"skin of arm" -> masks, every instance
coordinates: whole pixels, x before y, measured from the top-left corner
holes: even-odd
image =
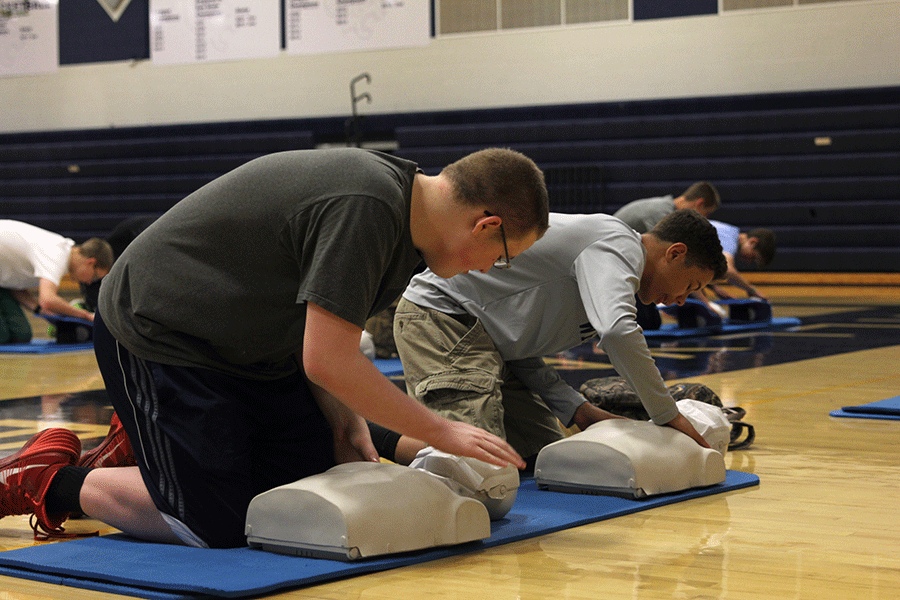
[[[354,413],[325,390],[307,379],[308,384],[318,405],[331,426],[334,438],[335,461],[339,464],[357,461],[379,462],[378,454],[372,443],[370,434],[365,420]]]
[[[41,278],[38,287],[38,296],[37,300],[26,290],[17,290],[12,293],[18,302],[33,312],[39,305],[42,312],[78,318],[93,322],[94,314],[87,311],[73,306],[58,294],[58,286],[50,280]]]
[[[591,425],[604,420],[613,418],[620,419],[624,419],[624,417],[610,413],[586,401],[577,408],[573,418],[573,424],[583,431]]]
[[[370,459],[371,441],[367,435],[359,435],[359,422],[349,417],[347,411],[405,435],[420,440],[451,454],[471,457],[499,466],[510,463],[519,468],[524,468],[524,461],[505,441],[477,427],[443,419],[404,393],[381,373],[359,350],[360,328],[312,303],[308,302],[303,351],[297,356],[328,421],[338,426],[343,433],[334,435],[353,443],[354,439],[363,446],[339,451],[338,456],[360,455]]]
[[[554,368],[546,364],[542,358],[532,358],[507,362],[510,371],[533,392],[538,395],[564,425],[568,426],[575,425],[582,431],[594,423],[611,418],[622,418],[592,405],[578,392],[562,380]]]
[[[30,311],[33,312],[39,307],[39,304],[35,298],[26,290],[10,290],[11,293],[16,301]]]
[[[761,298],[765,299],[758,293],[756,289],[745,280],[735,266],[734,258],[730,253],[724,253],[728,268],[726,275],[726,279],[728,283],[747,292],[748,296]]]

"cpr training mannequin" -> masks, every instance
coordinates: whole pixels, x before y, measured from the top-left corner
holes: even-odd
[[[726,472],[723,455],[728,445],[730,425],[719,408],[691,400],[682,400],[677,403],[679,410],[697,429],[712,448],[704,448],[671,428],[655,426],[652,422],[615,419],[601,421],[572,436],[545,446],[538,455],[535,467],[535,479],[539,487],[559,491],[616,495],[636,498],[717,484],[725,480]]]
[[[480,540],[490,536],[490,521],[486,507],[477,500],[457,494],[437,478],[422,470],[387,463],[353,462],[339,465],[326,471],[262,493],[252,500],[247,511],[246,532],[249,545],[274,552],[340,560],[344,561]]]
[[[251,501],[246,522],[246,534],[250,545],[274,552],[346,560],[462,543],[490,537],[490,521],[503,518],[513,505],[519,484],[518,470],[512,465],[500,467],[472,458],[452,455],[429,446],[421,451],[409,467],[385,463],[348,463],[260,494]]]

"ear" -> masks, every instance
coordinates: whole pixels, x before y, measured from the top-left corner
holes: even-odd
[[[666,259],[671,262],[677,260],[686,258],[688,248],[685,243],[677,242],[668,246],[665,253]]]
[[[492,229],[498,227],[502,222],[501,216],[495,215],[490,215],[482,213],[483,214],[474,221],[473,233],[476,233],[481,230]]]

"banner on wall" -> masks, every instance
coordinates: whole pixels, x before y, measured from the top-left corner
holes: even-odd
[[[0,76],[12,76],[31,75],[56,72],[59,66],[58,21],[58,0],[28,1],[0,0]]]
[[[281,47],[280,20],[280,0],[150,0],[150,35],[151,59],[154,64],[178,64],[233,60],[267,58],[279,55]]]
[[[122,14],[128,7],[131,1],[132,0],[98,0],[98,2],[114,22],[118,22],[118,21]]]
[[[429,0],[285,0],[285,25],[286,51],[291,54],[311,54],[427,45],[430,40],[430,29]]]

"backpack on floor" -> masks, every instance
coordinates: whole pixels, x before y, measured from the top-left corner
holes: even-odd
[[[397,357],[398,355],[393,335],[393,321],[399,299],[387,308],[368,319],[365,324],[365,331],[372,335],[375,351],[375,357],[383,359]]]
[[[638,395],[623,377],[616,376],[587,380],[579,390],[589,402],[602,409],[614,414],[637,420],[648,420],[649,416],[642,404]],[[724,407],[718,395],[708,386],[698,383],[679,383],[668,387],[670,393],[675,401],[688,398],[703,402],[720,408],[732,425],[731,438],[728,449],[735,450],[748,447],[755,440],[755,432],[753,426],[741,420],[747,412],[739,407]]]

